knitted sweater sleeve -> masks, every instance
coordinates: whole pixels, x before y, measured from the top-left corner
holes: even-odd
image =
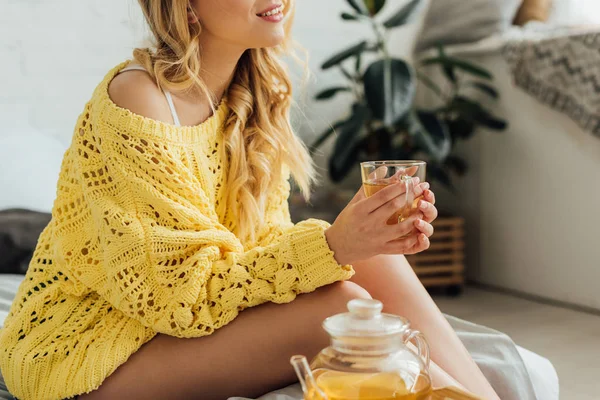
[[[97,126],[98,136],[77,135],[70,156],[72,160],[71,179],[81,191],[80,196],[74,195],[73,206],[85,205],[78,221],[71,221],[77,229],[66,227],[57,233],[56,244],[64,267],[69,270],[73,285],[89,288],[105,298],[117,309],[157,332],[179,337],[195,337],[207,335],[233,320],[241,310],[267,302],[283,303],[292,301],[297,294],[310,292],[321,286],[350,278],[353,273],[351,266],[342,266],[337,263],[324,235],[327,223],[317,220],[307,220],[293,226],[286,210],[279,207],[269,214],[280,229],[254,248],[245,251],[239,239],[219,222],[214,205],[206,195],[201,181],[178,155],[176,147],[156,138],[140,138],[125,130]]]

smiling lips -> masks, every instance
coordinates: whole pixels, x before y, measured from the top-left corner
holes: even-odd
[[[283,18],[283,5],[278,5],[265,12],[256,15],[262,19],[271,22],[278,22],[282,20]]]

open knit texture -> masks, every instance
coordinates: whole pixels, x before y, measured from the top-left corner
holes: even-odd
[[[187,338],[209,335],[235,318],[241,310],[267,302],[287,303],[297,295],[352,276],[352,267],[337,264],[325,238],[326,222],[312,219],[293,225],[288,210],[289,172],[284,173],[282,180],[270,194],[263,224],[257,232],[256,240],[250,244],[236,236],[236,223],[224,207],[218,205],[225,199],[227,158],[223,150],[223,127],[229,111],[225,100],[207,121],[195,127],[179,127],[137,115],[114,104],[108,96],[108,84],[126,62],[112,69],[97,88],[78,120],[70,147],[65,154],[50,223],[42,233],[32,261],[0,334],[0,367],[10,391],[20,399],[62,399],[93,390],[134,352],[158,333]]]

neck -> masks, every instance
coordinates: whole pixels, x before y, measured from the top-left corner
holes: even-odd
[[[202,57],[200,77],[206,85],[210,93],[218,100],[222,98],[226,92],[234,76],[239,61],[245,50],[239,47],[220,40],[216,40],[206,35],[201,43],[201,57]]]

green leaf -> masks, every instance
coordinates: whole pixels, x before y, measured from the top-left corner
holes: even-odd
[[[310,152],[311,156],[326,142],[329,137],[333,134],[342,126],[348,122],[347,120],[337,122],[331,126],[318,137],[310,146]]]
[[[334,158],[330,158],[329,162],[329,166],[328,170],[330,178],[334,183],[338,183],[342,181],[351,172],[353,168],[356,168],[359,163],[359,157],[361,153],[361,149],[365,147],[364,140],[358,141],[357,143],[351,144],[344,158],[339,165]]]
[[[391,90],[389,101],[386,101],[385,68],[386,59],[376,61],[369,66],[363,77],[365,94],[370,110],[375,118],[383,121],[392,122],[388,125],[393,125],[406,116],[411,108],[415,93],[415,88],[412,69],[408,64],[399,59],[389,59],[391,86],[387,89]]]
[[[422,73],[417,71],[417,76],[420,81],[439,96],[443,96],[443,93],[440,87],[432,80],[427,76]]]
[[[453,57],[445,56],[439,56],[435,57],[427,58],[420,63],[425,66],[428,65],[440,65],[443,67],[450,67],[455,68],[461,70],[466,73],[486,79],[490,80],[494,79],[493,78],[492,74],[486,70],[476,65]]]
[[[432,181],[437,181],[443,185],[453,193],[456,193],[456,190],[452,182],[452,180],[447,170],[448,169],[443,168],[439,163],[428,163],[427,168],[427,172],[428,178]]]
[[[364,3],[371,16],[374,16],[384,7],[386,0],[363,0]]]
[[[407,23],[413,17],[421,2],[421,0],[412,0],[403,7],[396,13],[382,24],[387,28],[391,28],[398,27]]]
[[[455,73],[454,66],[449,64],[443,63],[441,67],[444,74],[447,78],[449,80],[453,83],[457,82],[456,74]],[[447,59],[443,46],[438,44],[437,47],[440,59],[445,60]]]
[[[464,176],[468,170],[468,166],[467,162],[463,159],[457,156],[449,155],[444,161],[444,166],[451,170],[453,170],[456,174],[460,176]]]
[[[358,53],[360,54],[357,54],[355,64],[355,71],[359,76],[361,67],[362,59],[362,53]]]
[[[474,101],[463,96],[457,96],[452,102],[449,107],[449,111],[456,113],[467,121],[473,122],[493,130],[501,131],[507,128],[507,122],[494,116],[482,107],[481,105]]]
[[[347,20],[354,21],[358,20],[358,17],[355,15],[345,12],[344,11],[341,15],[341,17],[343,20]]]
[[[436,161],[440,162],[447,157],[450,152],[452,143],[450,134],[445,123],[437,117],[435,113],[426,111],[418,111],[410,113],[409,126],[409,130],[418,146],[421,148]]]
[[[318,93],[315,97],[316,100],[323,100],[331,98],[339,92],[347,91],[351,91],[351,87],[343,87],[339,86],[341,87],[334,87],[327,89],[324,90]]]
[[[334,66],[339,64],[345,60],[355,55],[359,54],[363,52],[367,46],[367,41],[363,41],[350,47],[336,54],[328,59],[322,64],[321,68],[324,70],[328,69]]]
[[[499,97],[498,92],[495,88],[490,85],[487,84],[482,82],[473,82],[469,85],[472,86],[478,89],[484,93],[485,93],[491,97],[496,99]]]
[[[339,127],[339,132],[329,163],[329,171],[331,179],[335,182],[341,181],[357,163],[358,157],[362,147],[362,142],[361,133],[370,114],[368,108],[363,104],[355,103],[352,108],[352,115],[344,124]]]
[[[364,6],[362,2],[362,0],[346,0],[352,8],[360,14],[364,15],[368,15],[368,13]]]
[[[505,120],[500,119],[494,116],[485,110],[478,116],[477,122],[482,125],[489,129],[497,131],[503,131],[507,128],[508,124]]]
[[[466,139],[471,138],[475,131],[475,124],[473,121],[467,120],[463,118],[456,118],[446,122],[452,138],[454,142],[458,139]]]
[[[449,105],[448,111],[456,113],[461,117],[468,121],[475,122],[477,121],[478,115],[482,112],[482,107],[477,103],[463,96],[456,96]]]
[[[442,68],[445,75],[451,82],[456,83],[457,81],[455,71],[452,65],[443,65]]]

